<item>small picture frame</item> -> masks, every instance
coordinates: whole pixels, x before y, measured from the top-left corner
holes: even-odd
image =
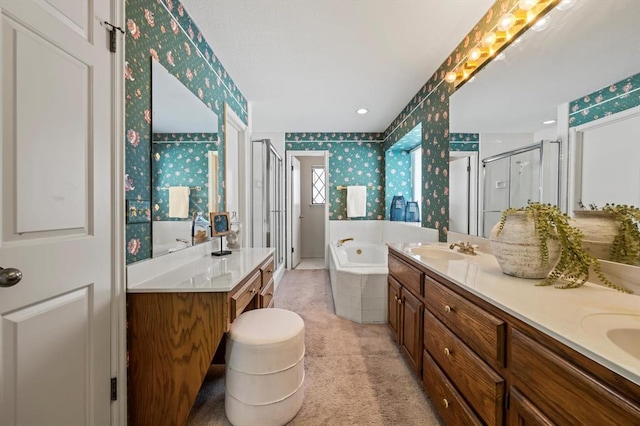
[[[230,230],[230,217],[228,212],[210,212],[211,236],[213,237],[227,235]]]

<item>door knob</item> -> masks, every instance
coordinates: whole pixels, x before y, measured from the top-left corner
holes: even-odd
[[[4,268],[0,267],[0,288],[11,287],[19,283],[22,278],[22,273],[20,270],[13,268]]]

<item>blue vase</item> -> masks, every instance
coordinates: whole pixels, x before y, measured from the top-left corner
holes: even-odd
[[[390,221],[405,221],[405,198],[401,195],[397,195],[399,196],[394,196],[391,204],[390,215]]]
[[[405,212],[405,221],[410,222],[420,222],[420,215],[418,203],[417,201],[409,201],[406,203]]]

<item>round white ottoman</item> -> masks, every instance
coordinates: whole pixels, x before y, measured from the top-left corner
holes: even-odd
[[[277,426],[286,424],[298,413],[303,400],[304,364],[304,322],[297,313],[277,308],[251,310],[240,315],[232,324],[227,339],[226,352],[225,411],[228,419],[235,426]]]

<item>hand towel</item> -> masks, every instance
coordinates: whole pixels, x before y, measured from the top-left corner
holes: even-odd
[[[366,186],[347,186],[347,217],[361,217],[366,216],[366,203],[367,195],[366,190],[367,190]]]
[[[169,212],[168,216],[175,218],[188,218],[189,208],[189,187],[176,186],[178,187],[169,187]]]

